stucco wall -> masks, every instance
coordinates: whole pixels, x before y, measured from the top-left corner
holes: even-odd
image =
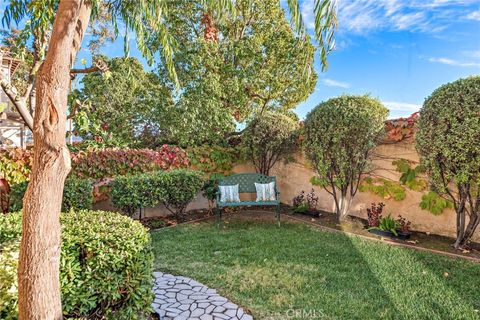
[[[401,201],[390,199],[384,199],[371,193],[358,192],[353,202],[350,215],[366,218],[366,209],[373,202],[384,202],[386,206],[384,212],[395,217],[401,215],[412,222],[412,229],[428,232],[435,234],[450,236],[455,236],[455,214],[453,210],[445,210],[440,216],[435,216],[428,211],[422,210],[419,206],[423,193],[406,189],[406,198]],[[302,191],[308,192],[313,188],[319,197],[318,208],[328,211],[334,211],[333,197],[320,187],[313,187],[308,180],[315,175],[301,155],[297,155],[295,161],[287,164],[281,162],[272,169],[271,174],[277,176],[279,188],[281,193],[281,201],[288,204],[292,204],[292,199]],[[388,178],[398,181],[400,174],[391,163],[396,159],[402,158],[418,162],[418,158],[413,143],[406,143],[384,144],[377,147],[372,158],[373,173],[377,176]],[[253,172],[254,168],[248,165],[240,165],[235,167],[234,172]],[[480,235],[477,229],[474,239],[480,242]]]
[[[419,206],[423,193],[406,189],[406,199],[399,201],[391,199],[385,199],[370,193],[358,192],[353,202],[350,214],[356,216],[366,218],[366,209],[373,202],[384,202],[386,206],[384,212],[395,217],[401,215],[412,222],[412,229],[428,232],[435,234],[450,236],[455,236],[455,213],[451,210],[445,210],[440,216],[435,216],[429,212],[422,210]],[[270,173],[276,176],[281,194],[281,202],[291,204],[293,198],[303,190],[308,192],[313,188],[309,181],[311,177],[315,175],[301,155],[297,154],[294,162],[277,164]],[[412,143],[396,143],[394,144],[383,144],[376,148],[372,160],[375,175],[398,181],[400,175],[392,164],[393,160],[401,158],[418,162],[418,156]],[[332,197],[320,187],[313,187],[319,198],[318,209],[329,211],[334,211],[334,203]],[[199,194],[187,209],[199,209],[208,207],[208,201]],[[146,210],[146,216],[150,217],[169,214],[163,206]],[[234,167],[234,173],[255,172],[254,167],[248,164],[241,164]],[[106,210],[115,210],[107,201],[95,204],[95,208]],[[477,230],[474,239],[480,242],[480,235]],[[253,198],[253,195],[242,195],[243,199]]]

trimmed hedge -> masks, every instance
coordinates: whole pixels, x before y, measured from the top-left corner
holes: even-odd
[[[61,269],[60,274],[63,310],[65,318],[112,319],[134,319],[145,318],[149,315],[152,298],[152,276],[153,258],[149,233],[141,224],[117,213],[97,211],[74,211],[61,214],[62,232]],[[17,319],[17,295],[16,272],[19,243],[21,232],[21,215],[17,213],[0,216],[0,319]]]
[[[168,210],[177,216],[184,213],[187,206],[197,195],[201,190],[203,186],[203,181],[201,173],[196,171],[180,169],[170,171],[146,173],[142,174],[116,177],[114,181],[111,185],[111,199],[114,206],[120,209],[125,213],[132,216],[138,208],[153,207],[159,204],[164,204]]]
[[[157,205],[160,201],[159,183],[158,182],[163,172],[158,171],[156,172],[152,172],[133,175],[117,176],[111,184],[110,198],[114,206],[120,209],[127,215],[132,216],[138,208],[153,207]]]
[[[93,200],[93,188],[92,181],[88,179],[80,179],[73,177],[68,177],[65,182],[62,204],[62,211],[66,212],[72,209],[77,210],[87,210],[92,208]],[[9,211],[12,212],[20,211],[23,207],[23,198],[29,182],[25,181],[11,186],[10,199],[10,206]]]

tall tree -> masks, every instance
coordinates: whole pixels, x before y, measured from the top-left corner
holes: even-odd
[[[388,114],[388,110],[379,101],[368,96],[350,96],[346,95],[330,99],[320,104],[307,115],[305,122],[305,134],[304,145],[307,157],[318,175],[312,181],[312,183],[323,187],[334,199],[336,213],[339,221],[347,217],[353,199],[357,192],[362,174],[366,171],[369,160],[370,153],[384,133],[384,123]]]
[[[249,159],[254,165],[257,172],[265,175],[269,175],[271,170],[278,161],[285,158],[293,151],[297,144],[298,138],[298,131],[299,127],[298,122],[286,115],[278,112],[267,111],[262,114],[258,115],[249,122],[242,136],[242,144]]]
[[[162,142],[163,131],[170,117],[165,117],[172,102],[170,93],[156,74],[151,72],[146,72],[140,62],[135,58],[114,58],[100,57],[109,65],[109,72],[104,74],[98,73],[87,74],[81,81],[82,87],[75,91],[72,96],[80,102],[72,104],[72,109],[79,109],[73,118],[77,135],[81,136],[86,141],[94,141],[97,145],[106,146],[154,147]]]
[[[59,219],[64,182],[70,168],[70,157],[65,143],[67,111],[67,100],[71,77],[71,70],[89,22],[94,22],[101,12],[108,12],[112,18],[114,30],[118,33],[119,27],[117,20],[121,20],[127,39],[130,30],[134,30],[139,48],[150,62],[154,57],[145,44],[145,36],[152,30],[160,35],[161,52],[171,77],[177,79],[172,62],[174,40],[169,32],[168,25],[164,23],[173,4],[162,0],[144,0],[138,1],[114,0],[10,0],[5,11],[4,20],[7,24],[14,22],[21,26],[26,20],[25,30],[29,35],[28,39],[33,40],[45,54],[34,63],[38,68],[32,72],[32,84],[36,85],[36,103],[33,121],[34,149],[34,162],[30,181],[24,200],[21,251],[18,271],[19,295],[19,319],[62,319],[59,276],[60,238],[60,226]],[[331,46],[335,21],[335,9],[332,0],[317,0],[315,8],[316,36],[320,43],[322,63],[326,64],[326,56]],[[233,14],[235,10],[232,0],[201,0],[213,13]],[[292,20],[299,31],[303,28],[298,2],[293,0],[286,1],[291,11]],[[28,124],[32,122],[24,105],[15,104]],[[0,81],[3,90],[7,90],[2,77]],[[13,101],[17,97],[9,96]]]
[[[222,140],[226,130],[231,130],[235,122],[247,119],[254,113],[260,114],[267,110],[290,109],[308,97],[314,89],[317,77],[313,69],[314,49],[307,35],[297,33],[288,22],[284,12],[276,0],[242,0],[234,2],[237,15],[219,18],[219,14],[212,13],[207,6],[202,6],[194,2],[183,2],[174,9],[167,22],[170,26],[178,43],[174,61],[182,89],[178,97],[176,107],[183,118],[186,113],[190,120],[185,122],[179,121],[174,133],[178,138],[186,134],[195,142],[207,138],[195,128],[215,127],[220,130],[209,130]],[[156,37],[153,33],[152,48],[156,47]],[[201,126],[190,125],[202,122]]]

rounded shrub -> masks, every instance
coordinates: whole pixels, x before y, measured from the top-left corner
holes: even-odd
[[[380,101],[367,95],[360,96],[344,95],[327,100],[316,107],[307,115],[305,122],[305,128],[304,147],[306,156],[311,163],[317,175],[313,180],[315,184],[323,187],[334,197],[336,216],[341,220],[347,216],[352,200],[358,189],[361,175],[366,171],[370,154],[384,133],[384,123],[388,114],[388,109],[384,107]]]
[[[428,170],[430,186],[442,196],[453,202],[457,213],[457,240],[454,246],[458,248],[468,243],[480,222],[478,196],[480,189],[480,75],[459,80],[443,85],[434,91],[425,101],[420,111],[420,117],[418,123],[418,131],[415,138],[417,150],[420,156],[422,165]]]
[[[154,207],[160,203],[160,194],[159,185],[160,178],[163,172],[159,171],[140,174],[120,176],[117,176],[111,184],[110,198],[114,206],[118,208],[131,217],[139,208]]]
[[[68,177],[65,182],[62,204],[62,211],[66,212],[72,209],[77,210],[87,210],[92,208],[93,200],[93,187],[91,179],[80,179],[73,177]],[[25,181],[25,182],[18,183],[11,186],[10,199],[10,206],[9,211],[12,212],[20,211],[23,206],[23,198],[29,182]]]
[[[66,318],[99,319],[134,319],[145,318],[149,313],[152,300],[152,270],[153,258],[149,233],[141,224],[117,213],[97,211],[72,211],[61,215],[62,233],[61,264],[60,273],[63,313]],[[0,216],[0,319],[17,319],[17,295],[16,272],[21,231],[21,213]]]
[[[242,138],[242,142],[247,158],[253,162],[257,172],[262,174],[269,175],[270,169],[281,159],[287,156],[292,151],[296,144],[297,138],[297,130],[299,127],[298,122],[286,115],[278,112],[268,111],[255,117],[248,125]]]
[[[162,171],[141,174],[116,177],[112,185],[110,196],[113,204],[127,214],[132,215],[140,208],[153,207],[159,204],[164,204],[167,209],[177,217],[185,212],[187,206],[197,195],[201,190],[203,186],[202,174],[197,171],[182,169],[176,169],[176,170],[161,172]]]
[[[185,213],[185,211],[188,205],[197,195],[202,189],[204,183],[200,172],[183,169],[178,169],[167,172],[164,172],[161,176],[159,183],[160,198],[165,207],[177,217]]]

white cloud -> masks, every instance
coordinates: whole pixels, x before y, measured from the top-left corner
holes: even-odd
[[[447,28],[453,22],[459,19],[464,19],[470,9],[472,4],[478,3],[478,0],[337,0],[339,28],[339,32],[349,32],[359,34],[365,34],[373,31],[380,30],[400,31],[405,30],[416,32],[437,33]],[[313,29],[314,23],[314,0],[304,0],[301,4],[301,11],[307,28]],[[473,11],[468,14],[469,19],[480,19],[480,11]]]
[[[468,50],[466,51],[462,51],[463,55],[473,58],[477,58],[480,59],[480,50],[470,51],[472,50]]]
[[[470,13],[467,15],[467,19],[480,21],[480,10],[476,11],[474,11]]]
[[[447,64],[445,65],[464,67],[480,67],[480,63],[472,62],[462,62],[460,61],[447,58],[443,58],[442,57],[438,58],[429,58],[428,61],[436,63]]]
[[[337,81],[332,79],[326,78],[325,78],[321,80],[324,85],[330,87],[334,87],[343,88],[345,89],[350,88],[350,84],[349,84],[345,82]]]
[[[394,111],[400,111],[404,112],[413,113],[420,110],[420,109],[422,105],[409,103],[390,101],[382,101],[382,102],[389,110]]]

